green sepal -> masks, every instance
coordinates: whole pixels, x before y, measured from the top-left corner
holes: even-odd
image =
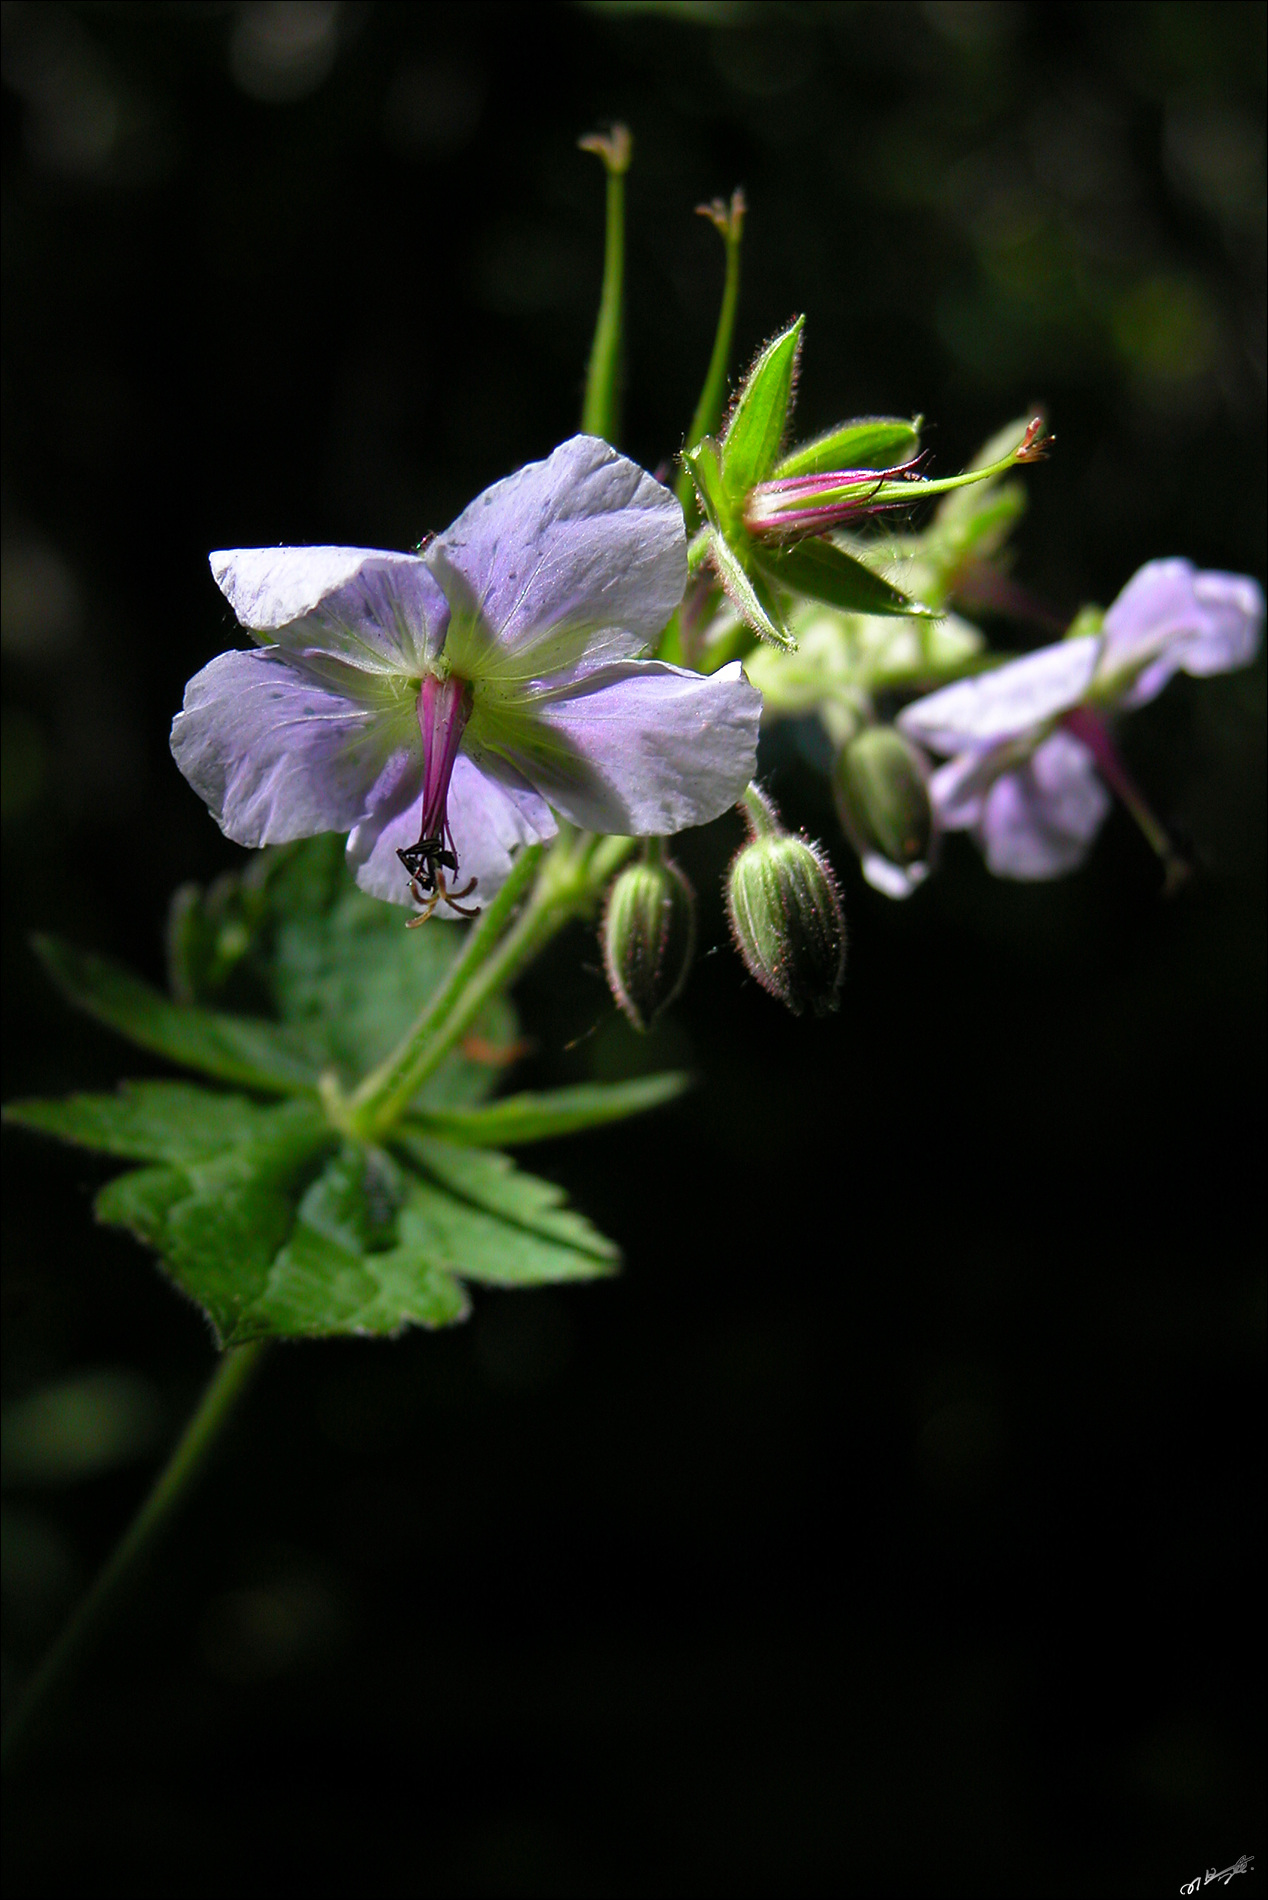
[[[715,571],[730,602],[743,621],[761,639],[786,651],[796,651],[796,641],[786,626],[776,591],[752,554],[746,564],[722,532],[712,531],[710,557]]]
[[[744,531],[739,527],[737,511],[733,506],[722,476],[721,450],[713,437],[706,436],[683,456],[693,477],[707,522],[716,531],[729,534]],[[707,529],[695,535],[689,553],[689,565],[692,552],[698,547]]]
[[[772,583],[846,612],[928,618],[931,610],[907,596],[871,569],[833,543],[823,538],[810,538],[783,549],[765,549],[753,566],[760,565]]]
[[[72,1003],[130,1041],[176,1063],[222,1080],[242,1084],[270,1093],[299,1093],[315,1089],[323,1066],[320,1044],[300,1030],[249,1017],[229,1015],[175,1002],[109,960],[47,937],[36,937],[32,945],[54,981]]]
[[[671,1072],[612,1084],[596,1083],[538,1093],[523,1093],[506,1097],[484,1107],[429,1110],[412,1114],[403,1125],[420,1134],[433,1135],[469,1147],[514,1147],[595,1128],[651,1110],[677,1097],[691,1085],[688,1075]]]
[[[708,525],[694,537],[688,552],[689,571],[709,562],[736,612],[757,637],[785,650],[795,650],[795,641],[785,625],[777,596],[756,569],[753,543],[740,522],[723,480],[719,447],[708,436],[684,456],[694,478]]]
[[[177,1163],[199,1161],[258,1138],[270,1111],[241,1096],[220,1093],[179,1082],[123,1082],[116,1095],[76,1095],[60,1100],[26,1100],[5,1105],[3,1120],[87,1149],[137,1161]]]
[[[793,398],[804,317],[799,317],[761,350],[748,374],[733,407],[722,446],[721,473],[726,492],[736,506],[740,506],[751,488],[771,473],[786,431]]]
[[[892,468],[912,458],[918,450],[920,419],[906,420],[898,418],[876,417],[856,420],[842,424],[797,447],[779,461],[772,472],[772,478],[777,479],[842,470]]]

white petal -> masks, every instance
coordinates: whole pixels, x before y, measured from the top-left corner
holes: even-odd
[[[1022,880],[1047,880],[1074,870],[1084,859],[1111,806],[1110,797],[1097,774],[1089,748],[1066,732],[1053,733],[1023,766],[999,776],[987,795],[976,833],[990,871],[998,876]]]
[[[985,748],[967,751],[951,759],[931,775],[928,787],[931,804],[940,828],[948,830],[964,830],[972,827],[978,820],[986,793],[1004,768],[1002,761],[1004,748]]]
[[[896,900],[907,899],[929,876],[929,865],[922,862],[900,867],[875,852],[865,854],[861,861],[862,873],[869,884],[886,896]]]
[[[289,651],[330,655],[361,670],[418,677],[442,645],[448,618],[448,605],[423,559],[413,553],[319,546],[227,550],[209,556],[213,574],[242,624],[256,634],[268,634]]]
[[[1085,635],[1044,648],[991,671],[946,687],[907,706],[896,721],[900,728],[938,753],[948,754],[1017,737],[1040,726],[1080,702],[1092,677],[1101,643],[1097,636]]]
[[[1178,669],[1204,677],[1248,665],[1257,652],[1264,615],[1264,595],[1257,582],[1246,576],[1195,569],[1189,561],[1179,558],[1149,562],[1130,580],[1104,618],[1105,648],[1097,674],[1102,680],[1131,679],[1121,702],[1131,708],[1155,698]]]
[[[754,773],[761,700],[735,661],[710,677],[649,660],[599,668],[558,691],[501,698],[478,692],[466,740],[477,758],[484,749],[508,761],[563,816],[590,830],[631,836],[666,835],[710,821],[737,801]]]
[[[576,666],[632,657],[660,632],[682,596],[686,580],[686,536],[681,508],[672,492],[598,438],[578,435],[560,446],[544,462],[532,463],[485,491],[428,550],[426,555],[454,611],[445,654],[461,677],[507,681],[544,678]]]
[[[422,752],[417,722],[407,697],[370,707],[333,692],[287,660],[277,648],[221,654],[187,684],[183,710],[172,723],[171,748],[182,773],[205,800],[223,831],[238,843],[253,847],[351,827],[378,803],[392,799],[415,774],[421,790]]]
[[[510,872],[513,854],[521,845],[549,839],[558,829],[548,808],[535,793],[512,782],[496,781],[462,752],[455,763],[448,801],[448,815],[459,866],[458,875],[447,879],[457,891],[475,876],[476,887],[463,906],[480,906],[491,900]],[[418,842],[421,827],[422,791],[409,804],[386,817],[364,822],[349,836],[348,853],[359,886],[373,895],[399,904],[411,904],[409,878],[395,853]],[[452,921],[459,915],[442,902],[432,914]]]

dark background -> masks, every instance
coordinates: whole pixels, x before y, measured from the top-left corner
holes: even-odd
[[[451,1334],[277,1351],[148,1587],[9,1807],[13,1894],[1172,1893],[1199,1872],[1263,1850],[1258,1426],[1262,1339],[1263,662],[1247,675],[1176,683],[1124,730],[1130,764],[1201,870],[1172,903],[1140,834],[1116,812],[1085,871],[1055,886],[994,883],[962,839],[932,886],[898,907],[861,885],[818,779],[778,740],[766,761],[787,817],[825,839],[843,876],[853,944],[842,1012],[827,1025],[792,1021],[750,983],[725,943],[719,889],[733,824],[683,840],[706,948],[675,1018],[642,1045],[615,1016],[580,928],[523,984],[528,1086],[686,1063],[702,1085],[672,1113],[532,1154],[626,1250],[624,1278],[593,1289],[480,1297],[474,1323]],[[1046,402],[1060,447],[1029,481],[1019,572],[1062,611],[1109,598],[1155,554],[1264,575],[1263,33],[1261,6],[6,6],[4,68],[4,905],[6,1095],[100,1086],[146,1065],[54,999],[24,946],[46,928],[158,974],[168,891],[240,861],[170,764],[165,733],[187,677],[236,634],[205,567],[209,548],[292,540],[404,546],[575,427],[601,265],[602,176],[574,139],[614,115],[631,123],[627,449],[651,467],[678,449],[712,340],[722,247],[692,206],[743,182],[750,201],[738,351],[807,310],[800,433],[855,413],[924,411],[942,472],[1036,398]],[[11,1396],[104,1368],[123,1416],[116,1469],[9,1488],[7,1681],[19,1680],[116,1536],[211,1366],[204,1327],[126,1239],[91,1226],[95,1161],[6,1136],[6,1353]]]

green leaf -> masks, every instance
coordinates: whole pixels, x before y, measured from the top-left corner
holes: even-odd
[[[506,1287],[559,1283],[606,1276],[614,1271],[615,1249],[606,1256],[546,1238],[528,1229],[497,1218],[432,1187],[420,1183],[401,1215],[402,1247],[415,1247],[420,1255],[466,1280]]]
[[[593,1128],[651,1110],[675,1098],[690,1086],[690,1077],[680,1073],[666,1073],[614,1084],[590,1084],[539,1093],[522,1093],[505,1097],[483,1108],[430,1110],[410,1118],[411,1129],[421,1134],[432,1134],[467,1147],[505,1147],[525,1144]]]
[[[270,1269],[264,1289],[240,1315],[231,1343],[272,1336],[397,1335],[412,1324],[435,1329],[467,1318],[471,1302],[458,1280],[409,1242],[390,1251],[363,1256],[346,1249],[301,1219]]]
[[[413,931],[405,930],[405,912],[347,886],[326,911],[303,913],[280,924],[276,932],[271,984],[280,1015],[322,1049],[325,1063],[335,1065],[349,1081],[362,1075],[388,1054],[413,1022],[463,944],[461,928],[442,922]],[[479,1102],[495,1084],[497,1061],[473,1061],[460,1047],[425,1088],[421,1100],[436,1106]],[[515,1016],[509,1003],[498,998],[472,1027],[466,1046],[494,1051],[511,1048],[515,1039]]]
[[[751,488],[768,476],[776,460],[787,425],[793,395],[804,317],[800,317],[762,349],[750,370],[734,406],[722,446],[722,479],[728,495],[738,507]]]
[[[319,1047],[297,1031],[257,1019],[227,1015],[178,1004],[114,963],[50,938],[36,938],[33,946],[58,986],[72,1003],[131,1041],[185,1067],[272,1093],[297,1093],[315,1088],[323,1064]]]
[[[412,1323],[435,1328],[467,1317],[468,1296],[450,1274],[398,1227],[398,1215],[418,1186],[385,1155],[348,1143],[310,1186],[299,1205],[293,1229],[271,1265],[263,1288],[238,1317],[234,1341],[272,1335],[396,1334]]]
[[[21,1100],[4,1106],[4,1120],[85,1148],[142,1161],[179,1163],[204,1159],[258,1137],[270,1113],[244,1097],[208,1091],[191,1084],[168,1082],[123,1083],[116,1095],[79,1095],[60,1100]]]
[[[378,1148],[339,1139],[314,1105],[292,1103],[255,1112],[256,1126],[247,1138],[211,1157],[137,1169],[109,1184],[96,1199],[101,1221],[126,1228],[159,1253],[172,1280],[204,1309],[222,1342],[232,1343],[268,1336],[325,1336],[346,1333],[392,1334],[411,1324],[433,1327],[464,1319],[469,1308],[461,1279],[511,1286],[592,1278],[612,1271],[617,1249],[567,1204],[559,1187],[517,1169],[508,1156],[405,1132],[400,1138],[401,1161]]]
[[[619,1250],[578,1213],[566,1206],[562,1188],[517,1168],[508,1156],[489,1150],[466,1148],[401,1129],[394,1136],[397,1147],[425,1170],[433,1182],[481,1210],[530,1233],[551,1239],[591,1257],[591,1268],[567,1273],[561,1277],[582,1277],[597,1270],[592,1260],[614,1261]],[[472,1275],[466,1265],[455,1268],[467,1277],[488,1277],[487,1273]]]
[[[712,539],[710,555],[716,572],[728,599],[745,624],[762,639],[787,651],[796,650],[796,641],[785,625],[777,596],[755,562],[748,569],[722,533],[711,529]]]
[[[805,540],[779,551],[763,551],[760,563],[770,581],[843,611],[877,615],[927,616],[930,610],[897,589],[871,569],[828,540],[818,538]]]
[[[293,1228],[267,1271],[263,1286],[238,1314],[231,1337],[235,1342],[271,1335],[395,1334],[411,1323],[433,1328],[465,1319],[470,1306],[461,1280],[512,1287],[592,1278],[611,1272],[616,1249],[564,1203],[560,1188],[515,1169],[508,1157],[414,1137],[401,1141],[400,1148],[428,1171],[426,1180],[382,1154],[348,1144],[309,1186],[299,1205]]]
[[[847,422],[799,446],[779,461],[773,472],[774,479],[842,470],[890,468],[910,459],[919,448],[919,419],[911,421],[897,418],[875,417]]]
[[[254,1138],[207,1160],[135,1170],[107,1185],[96,1198],[95,1211],[102,1223],[124,1227],[160,1253],[173,1279],[206,1311],[221,1339],[233,1338],[240,1313],[262,1291],[275,1254],[288,1237],[294,1218],[295,1196],[313,1163],[336,1138],[316,1106],[295,1102],[262,1112],[262,1124]]]

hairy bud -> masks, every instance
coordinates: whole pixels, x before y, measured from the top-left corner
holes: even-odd
[[[875,856],[904,872],[927,864],[934,844],[935,823],[927,786],[929,767],[921,751],[892,726],[875,726],[865,729],[843,748],[833,767],[833,790],[842,828],[865,865]]]
[[[844,918],[836,881],[819,847],[784,830],[772,803],[754,786],[749,787],[740,806],[750,830],[750,839],[731,863],[726,895],[729,918],[736,946],[754,979],[798,1016],[809,1009],[818,1016],[836,1010],[845,967],[846,937]]]
[[[676,865],[664,857],[658,840],[650,840],[643,861],[626,866],[610,888],[602,924],[602,946],[606,974],[615,1001],[636,1030],[646,1032],[682,990],[690,968],[695,944],[695,899],[690,884]]]

